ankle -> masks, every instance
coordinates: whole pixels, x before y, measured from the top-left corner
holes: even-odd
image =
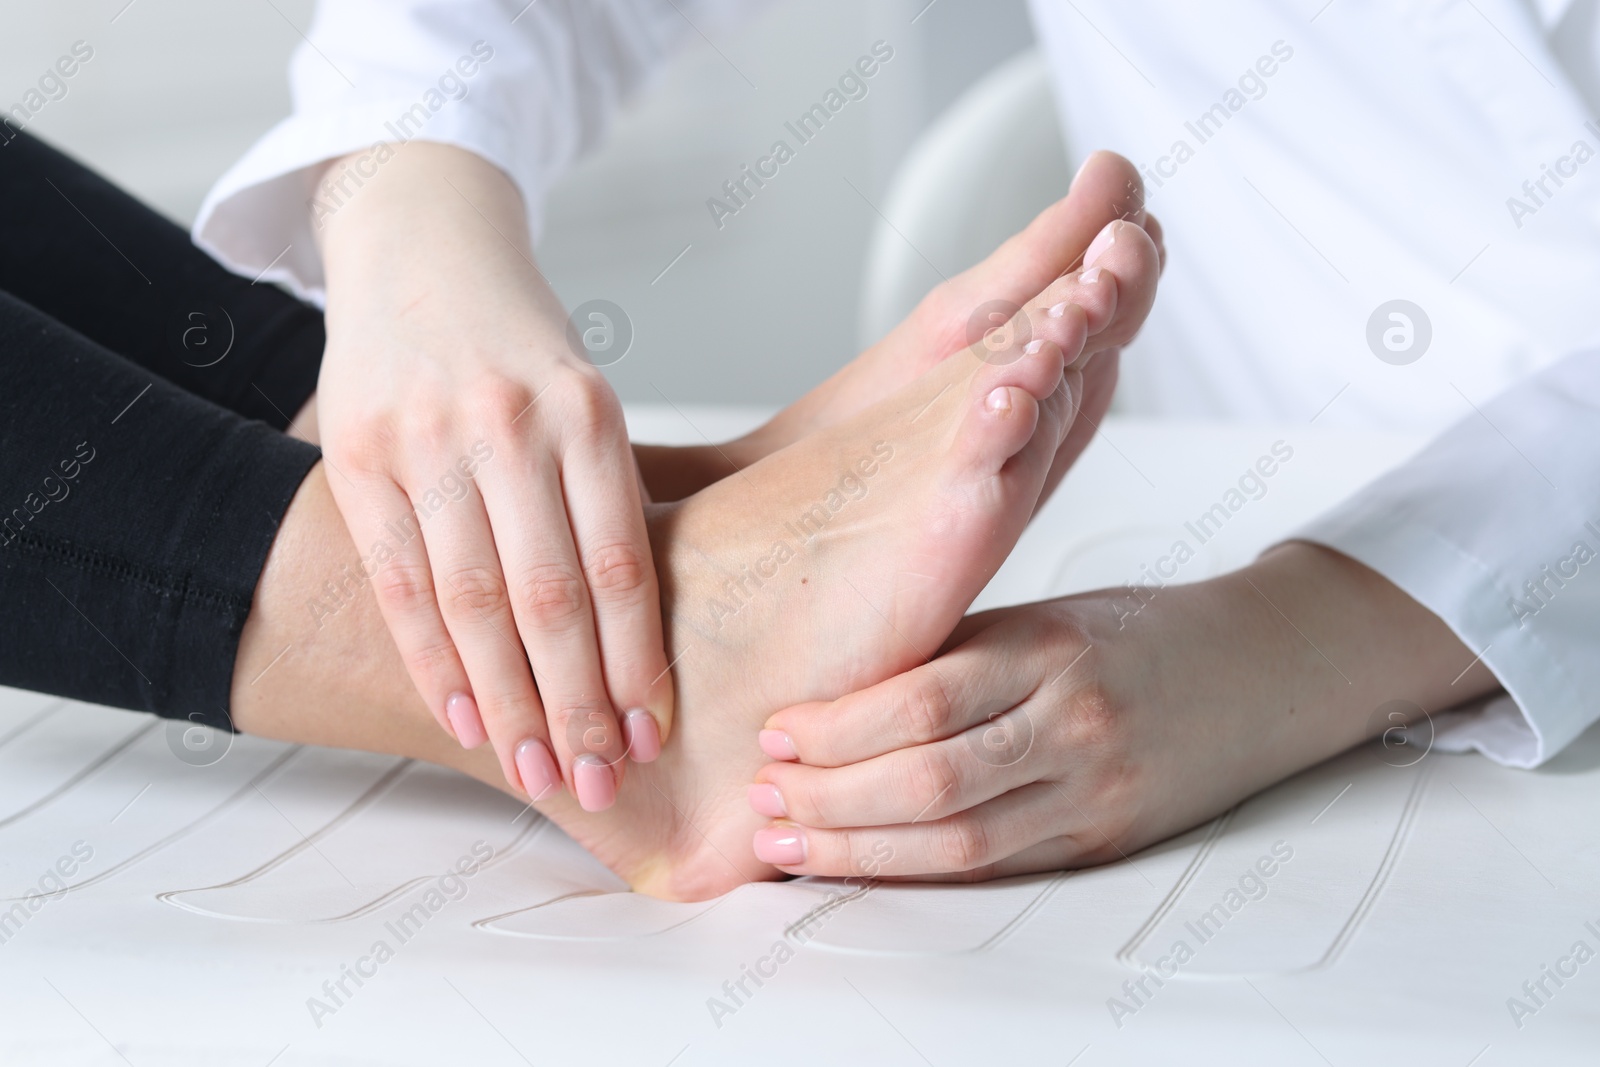
[[[309,474],[286,511],[260,577],[236,655],[230,709],[233,724],[244,733],[276,740],[358,749],[427,760],[453,767],[504,790],[504,779],[487,748],[466,752],[438,726],[410,681],[359,564],[359,557],[331,494],[323,465],[319,464]]]

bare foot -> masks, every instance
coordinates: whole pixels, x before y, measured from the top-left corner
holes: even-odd
[[[751,853],[751,835],[766,822],[746,804],[746,786],[766,758],[756,743],[759,726],[774,709],[841,696],[898,673],[931,657],[1013,546],[1034,508],[1084,390],[1080,372],[1064,370],[1095,325],[1086,311],[1107,276],[1152,280],[1158,269],[1154,244],[1119,240],[1105,254],[1101,273],[1059,278],[1024,311],[1032,345],[997,353],[980,345],[940,362],[892,395],[675,504],[651,506],[648,519],[662,589],[665,629],[678,691],[675,733],[656,762],[634,766],[612,809],[585,813],[566,792],[539,800],[538,807],[638,890],[675,899],[705,899],[751,880],[782,876]],[[441,734],[407,681],[367,588],[356,587],[339,615],[309,633],[303,606],[354,553],[319,466],[295,499],[262,577],[235,668],[233,718],[245,732],[297,741],[372,749],[444,763],[511,792],[492,753],[463,750]]]
[[[724,444],[682,447],[635,445],[635,452],[647,488],[656,501],[679,500],[804,437],[857,414],[911,382],[940,361],[972,345],[975,320],[989,305],[1021,306],[1056,280],[1079,267],[1093,238],[1114,221],[1145,229],[1161,257],[1161,229],[1143,209],[1143,185],[1136,168],[1121,156],[1101,150],[1087,159],[1068,193],[978,265],[934,287],[909,316],[881,340],[752,433]],[[1098,316],[1090,309],[1091,330],[1083,356],[1117,348],[1131,340],[1148,313],[1154,295],[1157,270],[1148,277],[1123,277],[1096,296],[1108,313]]]

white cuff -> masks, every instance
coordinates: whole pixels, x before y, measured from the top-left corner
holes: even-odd
[[[326,277],[312,227],[313,197],[322,164],[386,141],[398,153],[408,140],[391,128],[417,101],[398,99],[285,119],[266,134],[216,184],[205,199],[191,233],[196,244],[234,272],[251,278],[282,283],[298,296],[322,307]],[[541,170],[533,153],[518,151],[518,139],[485,113],[462,108],[453,102],[408,139],[452,144],[477,154],[509,175],[522,194],[531,239],[536,242],[542,221],[540,209],[545,190],[534,183]],[[337,203],[324,206],[336,211]]]
[[[1495,570],[1428,525],[1421,515],[1384,490],[1392,484],[1381,481],[1295,533],[1292,538],[1328,546],[1373,569],[1440,618],[1475,653],[1506,689],[1507,696],[1458,713],[1435,717],[1435,745],[1444,751],[1462,752],[1475,749],[1499,764],[1521,768],[1537,767],[1578,737],[1593,719],[1580,711],[1592,699],[1569,673],[1565,660],[1547,645],[1539,628],[1519,625],[1507,606],[1508,598]]]

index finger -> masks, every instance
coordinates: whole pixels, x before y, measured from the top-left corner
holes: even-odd
[[[764,752],[775,759],[797,759],[811,766],[834,767],[855,763],[903,748],[945,739],[1013,707],[1034,692],[1042,678],[987,642],[972,642],[961,646],[927,664],[835,701],[796,705],[772,715],[758,738]]]
[[[597,402],[611,406],[590,424],[599,428],[584,439],[571,442],[563,457],[564,490],[573,540],[588,586],[607,693],[624,726],[629,753],[636,762],[654,761],[671,729],[674,706],[672,683],[665,651],[659,588],[631,447],[615,398],[603,397]]]

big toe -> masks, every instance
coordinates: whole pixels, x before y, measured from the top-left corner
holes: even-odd
[[[1097,151],[1084,162],[1067,194],[1040,213],[1025,229],[1011,237],[983,261],[935,290],[925,311],[968,333],[966,344],[974,341],[973,329],[983,329],[982,317],[996,304],[1022,305],[1059,277],[1079,267],[1091,242],[1110,222],[1121,220],[1142,227],[1146,222],[1143,182],[1136,168],[1126,159],[1110,151]]]

